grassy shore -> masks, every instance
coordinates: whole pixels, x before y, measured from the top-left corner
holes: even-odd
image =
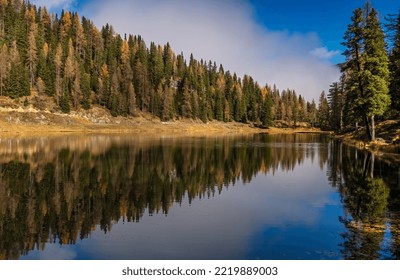
[[[337,139],[339,139],[345,143],[356,147],[360,149],[364,149],[372,152],[391,161],[400,162],[400,120],[389,120],[382,122],[378,123],[376,127],[376,140],[370,142],[367,138],[365,128],[362,128],[358,130],[343,134],[333,136]]]
[[[82,110],[68,114],[63,114],[58,112],[42,111],[30,107],[26,108],[3,108],[0,108],[0,137],[6,137],[39,136],[52,134],[69,133],[135,133],[158,134],[166,134],[180,136],[197,136],[236,134],[248,134],[263,133],[278,134],[301,133],[321,133],[320,129],[312,128],[274,128],[264,129],[255,127],[251,125],[233,122],[228,123],[215,121],[204,123],[199,120],[191,120],[187,119],[164,122],[148,114],[141,114],[134,117],[112,117],[107,110],[97,107],[86,111]]]

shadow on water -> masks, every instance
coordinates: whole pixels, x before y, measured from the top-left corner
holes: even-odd
[[[327,165],[328,179],[339,192],[346,213],[338,219],[347,229],[342,234],[341,254],[344,259],[362,259],[399,258],[399,252],[399,172],[398,167],[378,160],[374,156],[334,142],[321,135],[263,135],[210,138],[154,138],[122,136],[96,136],[29,139],[0,140],[0,259],[17,259],[33,250],[46,250],[46,244],[57,243],[61,245],[75,244],[80,240],[88,238],[98,226],[105,233],[112,231],[113,223],[120,220],[140,223],[145,213],[153,214],[160,213],[167,215],[174,204],[181,204],[187,200],[190,204],[193,200],[217,196],[238,182],[249,183],[259,174],[272,176],[279,171],[291,172],[308,160],[320,166],[321,170]]]

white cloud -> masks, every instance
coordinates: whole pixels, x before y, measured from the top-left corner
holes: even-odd
[[[326,90],[333,81],[337,80],[340,72],[326,59],[317,56],[312,52],[323,47],[317,34],[311,32],[307,34],[293,33],[286,31],[273,31],[257,24],[254,18],[252,7],[247,1],[213,1],[209,0],[199,1],[169,0],[140,1],[114,0],[115,1],[100,0],[89,2],[83,9],[83,14],[92,19],[99,26],[109,23],[114,26],[117,32],[121,33],[142,35],[147,42],[153,41],[159,44],[169,42],[177,54],[183,51],[186,57],[193,53],[195,58],[215,61],[224,65],[225,70],[229,70],[239,75],[250,74],[262,85],[266,83],[275,84],[281,89],[290,88],[309,99],[313,98],[317,99],[322,90]],[[321,50],[317,53],[325,53]]]
[[[30,0],[31,3],[41,7],[44,6],[49,10],[64,9],[70,8],[75,2],[75,0]]]
[[[340,54],[340,51],[338,50],[330,51],[326,48],[328,47],[318,47],[320,48],[315,48],[315,49],[311,51],[311,54],[319,58],[324,59],[330,59]]]

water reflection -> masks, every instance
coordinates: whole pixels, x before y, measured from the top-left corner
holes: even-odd
[[[166,137],[152,138],[133,136],[73,136],[54,138],[0,140],[0,259],[17,259],[32,252],[45,252],[44,258],[83,258],[108,259],[229,258],[364,258],[398,257],[398,226],[392,216],[398,204],[398,192],[392,188],[394,178],[389,167],[372,156],[330,141],[321,135],[263,135],[210,138],[174,138]],[[298,248],[306,239],[316,243],[305,248]]]
[[[399,169],[398,165],[376,159],[375,155],[348,147],[338,142],[332,143],[332,156],[330,162],[331,167],[329,179],[331,180],[333,185],[338,187],[345,207],[346,212],[344,216],[340,217],[340,221],[344,224],[347,230],[343,233],[342,254],[344,259],[378,259],[393,258],[397,259],[400,257],[399,236],[399,218],[398,214],[399,208],[399,178],[396,176]]]

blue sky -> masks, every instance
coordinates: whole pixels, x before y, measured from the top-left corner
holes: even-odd
[[[176,53],[184,52],[187,58],[192,52],[195,57],[222,63],[226,69],[239,75],[250,74],[261,84],[276,84],[281,89],[290,88],[309,99],[317,99],[322,90],[328,90],[330,84],[339,78],[340,73],[334,65],[344,60],[342,54],[343,48],[340,44],[354,9],[365,4],[365,0],[307,1],[283,0],[276,1],[268,0],[204,0],[200,1],[190,0],[155,0],[149,1],[127,0],[31,0],[39,5],[45,5],[55,12],[63,8],[74,10],[91,19],[100,27],[106,23],[111,23],[120,34],[128,33],[142,35],[147,42],[153,41],[159,44],[165,44],[168,40]],[[371,2],[378,11],[382,19],[389,13],[398,13],[400,5],[393,0],[376,0]]]
[[[305,1],[287,0],[274,1],[262,0],[251,0],[252,5],[255,7],[255,14],[258,22],[267,28],[275,30],[287,30],[291,32],[296,32],[305,33],[315,31],[329,50],[339,50],[341,54],[343,51],[341,44],[343,36],[354,10],[365,5],[366,0],[347,0],[325,1],[309,0]],[[378,10],[381,21],[384,22],[384,17],[390,14],[398,13],[400,8],[400,2],[393,0],[371,0],[373,7]],[[332,62],[342,62],[344,58],[340,54],[334,58]]]

